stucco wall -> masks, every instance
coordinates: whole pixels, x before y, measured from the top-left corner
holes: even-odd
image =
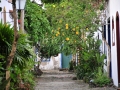
[[[112,62],[111,66],[112,72],[112,77],[114,85],[118,87],[118,70],[117,66],[118,68],[117,61],[117,50],[116,46],[117,48],[116,43],[116,13],[118,10],[119,14],[119,18],[120,16],[120,5],[119,0],[108,0],[106,11],[106,21],[105,19],[106,25],[106,39],[108,43],[108,25],[107,27],[108,23],[107,23],[110,18],[110,28],[111,32],[110,30],[111,36],[111,64]],[[115,36],[115,46],[112,46],[112,17],[114,17],[114,22]],[[105,49],[106,51],[107,49],[107,53],[105,53],[107,56],[107,57],[104,61],[105,63],[107,59],[108,60],[108,49],[103,40],[102,42],[101,49],[103,53],[106,52]],[[107,71],[107,67],[105,64],[104,67],[105,73]],[[100,36],[102,36],[100,32],[98,31],[100,38],[101,39],[103,38]]]
[[[42,70],[50,70],[57,69],[61,68],[61,55],[60,53],[57,57],[51,56],[50,61],[42,61],[39,68]]]
[[[116,40],[115,40],[115,46],[113,46],[111,47],[112,77],[115,85],[118,86],[118,69],[117,68],[118,65],[117,65],[117,48],[116,48],[117,46],[116,46]],[[120,17],[120,0],[110,0],[110,17],[111,17],[111,22],[112,22],[112,17],[114,17],[114,29],[115,29],[115,39],[116,39],[116,13],[118,11],[119,12],[119,17]],[[112,28],[112,23],[111,23],[111,28]],[[111,36],[112,36],[112,33],[111,33]],[[111,31],[112,32],[112,31]]]
[[[10,18],[9,10],[12,10],[12,4],[10,3],[6,0],[1,0],[0,7],[2,7],[2,11],[0,13],[0,21],[1,19],[3,23],[3,10],[4,6],[6,10],[6,23],[11,24],[13,27],[13,19]]]

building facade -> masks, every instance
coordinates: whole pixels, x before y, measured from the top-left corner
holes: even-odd
[[[120,3],[119,3],[120,1],[118,0],[106,0],[106,4],[104,12],[105,18],[104,16],[104,21],[103,21],[104,23],[100,28],[101,31],[102,29],[104,38],[106,40],[107,44],[105,42],[102,38],[102,33],[98,31],[97,34],[98,34],[100,39],[102,40],[102,44],[100,48],[102,51],[102,53],[106,54],[106,57],[104,61],[104,71],[107,72],[107,66],[108,66],[107,64],[109,60],[110,59],[110,71],[109,75],[113,80],[114,85],[118,87],[120,87],[120,18],[119,20],[120,14]],[[108,44],[110,48],[110,54],[109,51]],[[110,55],[110,58],[109,57]]]
[[[9,1],[8,3],[9,0],[0,0],[0,9],[1,7],[0,12],[0,20],[3,24],[7,23],[5,24],[10,24],[12,27],[14,22],[13,19],[12,12],[13,8],[12,10],[12,5]]]

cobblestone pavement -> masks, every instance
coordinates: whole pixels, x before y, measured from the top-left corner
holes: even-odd
[[[36,85],[35,90],[116,90],[115,88],[111,87],[95,88],[90,88],[88,84],[83,82],[82,80],[72,80],[73,77],[75,77],[75,74],[67,72],[68,71],[58,71],[55,70],[51,71],[43,71],[43,75],[39,77],[36,78]]]

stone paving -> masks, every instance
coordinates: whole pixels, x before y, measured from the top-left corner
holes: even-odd
[[[75,75],[74,73],[70,73],[66,71],[62,71],[54,70],[52,71],[43,71],[43,75],[39,77],[36,78],[36,85],[35,90],[116,90],[115,88],[111,87],[94,88],[90,88],[88,84],[83,82],[82,80],[73,80],[71,79],[76,76]]]

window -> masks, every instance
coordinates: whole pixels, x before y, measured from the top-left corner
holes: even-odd
[[[104,34],[104,38],[106,39],[106,25],[104,25],[103,28],[104,32],[103,30]]]
[[[114,18],[112,18],[112,46],[115,46],[115,36],[114,23]]]
[[[2,7],[0,7],[0,13],[2,11]]]

